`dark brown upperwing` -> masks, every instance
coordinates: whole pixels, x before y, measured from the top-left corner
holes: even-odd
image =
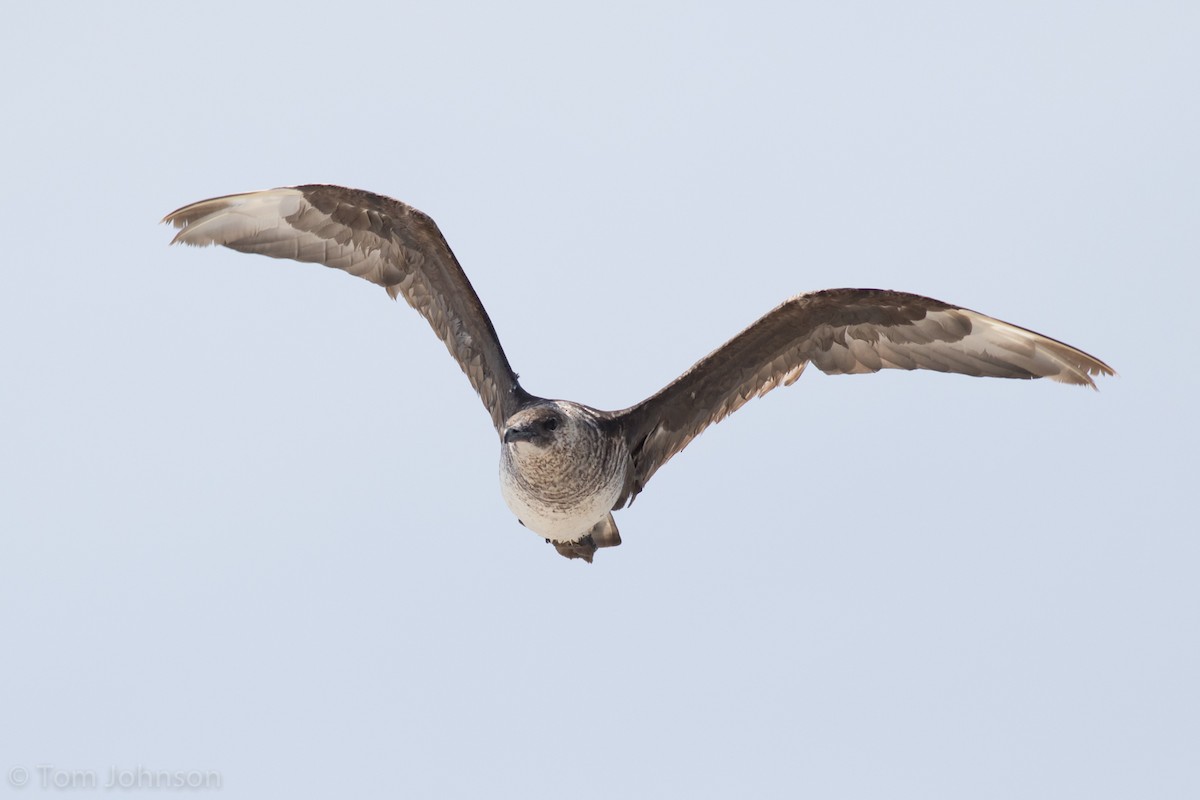
[[[401,296],[426,319],[458,363],[486,406],[497,432],[501,432],[505,421],[531,396],[522,389],[504,353],[487,312],[432,218],[402,202],[366,191],[327,185],[307,185],[213,198],[180,208],[163,219],[181,230],[172,241],[198,246],[218,244],[243,252],[321,264],[342,270],[384,287],[393,299]]]
[[[884,369],[923,369],[977,376],[1032,379],[1042,377],[1095,388],[1091,375],[1114,374],[1106,364],[1070,346],[1028,330],[933,299],[902,292],[871,289],[833,289],[796,296],[784,302],[696,364],[660,392],[633,407],[611,414],[610,425],[624,432],[634,460],[634,477],[619,506],[632,500],[653,474],[708,426],[717,423],[755,397],[795,381],[809,362],[828,374],[868,373]]]

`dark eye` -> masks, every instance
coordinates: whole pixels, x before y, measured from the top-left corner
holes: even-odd
[[[551,418],[546,421],[544,426],[547,431],[553,431],[557,429],[558,425],[558,420],[555,418]]]

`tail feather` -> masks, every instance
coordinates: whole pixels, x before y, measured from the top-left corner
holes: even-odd
[[[568,559],[581,558],[591,564],[596,550],[605,547],[614,547],[621,544],[621,539],[611,512],[606,517],[594,525],[587,534],[575,541],[569,542],[554,542],[555,550]]]

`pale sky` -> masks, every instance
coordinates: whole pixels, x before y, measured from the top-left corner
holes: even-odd
[[[81,798],[103,792],[112,770],[219,775],[219,797],[822,798],[1163,798],[1200,796],[1200,529],[1190,506],[1199,473],[1191,307],[1200,289],[1200,8],[1194,3],[918,3],[772,4],[452,4],[14,4],[0,30],[4,218],[8,233],[0,321],[0,796],[48,797],[74,779]],[[616,409],[640,401],[790,294],[842,285],[903,289],[954,302],[1074,344],[1117,368],[1097,393],[1047,382],[987,381],[921,372],[832,378],[813,371],[708,431],[656,475],[634,506],[615,515],[625,543],[588,564],[566,561],[512,518],[498,494],[496,437],[477,396],[421,318],[374,287],[331,270],[210,249],[168,248],[167,211],[212,195],[309,182],[335,182],[395,196],[433,215],[459,257],[530,392]]]

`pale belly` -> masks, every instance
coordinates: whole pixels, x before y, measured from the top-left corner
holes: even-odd
[[[613,480],[610,485],[598,486],[567,501],[556,498],[540,497],[529,492],[506,472],[502,464],[500,475],[502,496],[510,509],[526,527],[543,537],[556,542],[567,542],[577,540],[584,535],[611,510],[619,497],[623,486],[623,480]]]

